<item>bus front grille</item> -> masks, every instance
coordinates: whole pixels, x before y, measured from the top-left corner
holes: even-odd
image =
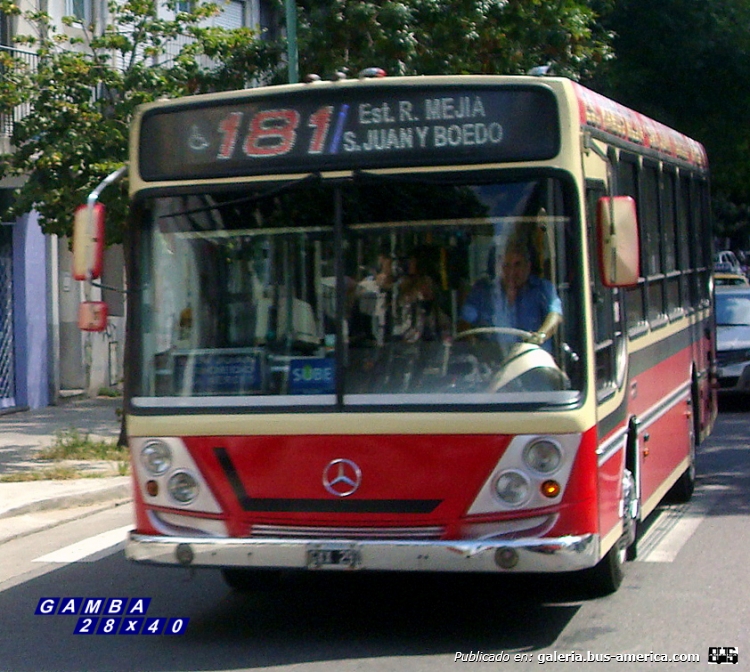
[[[291,538],[328,539],[364,539],[387,540],[439,540],[444,533],[444,528],[440,526],[420,527],[318,527],[264,525],[252,525],[249,537],[290,539]]]

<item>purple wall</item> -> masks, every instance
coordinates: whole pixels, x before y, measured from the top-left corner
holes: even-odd
[[[47,318],[48,309],[47,282],[47,251],[45,238],[38,224],[36,212],[17,219],[13,233],[14,334],[16,361],[16,405],[37,408],[49,405],[48,337]]]

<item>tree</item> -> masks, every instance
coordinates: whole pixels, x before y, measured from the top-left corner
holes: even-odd
[[[0,114],[9,114],[23,101],[33,111],[15,124],[12,139],[15,151],[0,157],[0,176],[24,176],[27,180],[17,192],[10,217],[37,210],[44,233],[69,235],[74,209],[105,176],[127,160],[129,125],[137,105],[163,97],[173,97],[214,90],[238,88],[268,81],[277,70],[281,55],[280,46],[247,29],[228,30],[206,26],[207,20],[221,11],[219,5],[199,1],[189,12],[177,11],[176,0],[165,2],[160,11],[156,0],[110,1],[107,25],[99,35],[87,26],[83,38],[71,38],[58,32],[46,13],[26,13],[25,18],[36,30],[36,34],[19,38],[18,42],[37,52],[39,62],[33,68],[10,52],[0,52]],[[101,199],[109,208],[107,233],[108,243],[120,241],[127,211],[126,184],[105,191]],[[10,0],[0,0],[0,12],[19,15],[18,7]]]
[[[554,73],[576,79],[590,74],[604,61],[611,57],[610,37],[597,22],[597,16],[588,3],[575,0],[404,0],[400,2],[368,0],[302,0],[299,5],[300,69],[302,73],[314,73],[327,77],[346,67],[352,74],[371,66],[383,67],[390,75],[470,74],[521,74],[536,66],[551,64]]]
[[[69,235],[73,210],[102,179],[127,159],[129,124],[137,104],[156,99],[279,81],[284,77],[284,43],[267,40],[248,30],[229,31],[205,27],[205,20],[220,10],[217,5],[202,0],[189,12],[177,12],[177,0],[167,0],[160,14],[156,0],[112,0],[104,33],[96,36],[90,28],[84,40],[72,40],[57,32],[45,13],[28,13],[25,18],[37,27],[37,34],[23,41],[40,54],[38,67],[34,69],[0,51],[0,114],[8,114],[23,101],[34,111],[15,126],[12,141],[17,151],[0,158],[0,175],[26,176],[26,183],[18,190],[11,216],[37,209],[44,232]],[[330,76],[343,67],[354,73],[367,66],[381,66],[391,74],[521,74],[534,66],[550,64],[554,73],[578,78],[589,75],[611,56],[608,34],[602,28],[589,0],[298,0],[300,71]],[[127,210],[126,185],[106,190],[101,199],[108,207],[108,244],[120,240]],[[0,12],[19,14],[13,0],[0,0]]]
[[[747,123],[746,111],[750,106],[750,92],[744,85],[750,78],[750,4],[745,0],[619,0],[604,20],[605,26],[616,34],[613,44],[617,57],[599,75],[593,86],[613,97],[694,137],[706,146],[712,170],[712,186],[715,194],[714,209],[718,234],[733,236],[739,244],[750,198],[750,127]],[[745,227],[745,245],[749,233]]]

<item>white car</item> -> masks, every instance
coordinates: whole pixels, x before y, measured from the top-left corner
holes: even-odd
[[[721,286],[716,288],[717,355],[719,393],[750,393],[750,286]]]
[[[725,250],[716,253],[714,257],[714,271],[728,273],[743,274],[741,265],[736,255],[731,250]]]

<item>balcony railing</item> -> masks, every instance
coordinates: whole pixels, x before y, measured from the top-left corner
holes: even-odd
[[[30,113],[31,109],[30,103],[22,103],[14,108],[12,114],[4,114],[0,113],[0,137],[12,137],[14,124]],[[34,52],[28,51],[6,46],[0,45],[0,50],[25,64],[23,66],[32,71],[36,69],[38,61],[38,55]],[[5,76],[8,66],[0,66],[0,76]]]

